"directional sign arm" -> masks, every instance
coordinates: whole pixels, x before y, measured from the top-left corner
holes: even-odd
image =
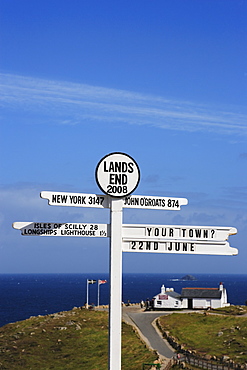
[[[233,227],[186,226],[172,225],[140,225],[123,224],[123,230],[122,234],[123,238],[122,250],[125,252],[141,252],[164,253],[201,254],[224,255],[238,255],[238,250],[229,246],[230,243],[226,242],[229,236],[237,233],[237,229]]]
[[[127,224],[123,224],[123,237],[134,238],[147,239],[153,238],[157,240],[168,239],[196,240],[220,241],[224,241],[228,239],[229,235],[233,235],[237,233],[237,229],[233,227],[202,226],[171,225],[157,225]]]
[[[66,223],[34,222],[15,222],[12,227],[21,231],[21,235],[28,236],[63,236],[92,237],[110,237],[110,227],[108,224],[82,223]]]
[[[102,194],[102,195],[91,194],[77,193],[57,192],[43,191],[40,193],[40,197],[48,200],[48,205],[63,206],[85,207],[94,208],[110,208],[108,196]]]
[[[123,200],[123,207],[126,208],[136,208],[145,209],[166,210],[180,210],[182,205],[187,205],[188,203],[188,199],[184,198],[165,197],[136,195],[130,195],[132,196],[125,197]]]
[[[125,252],[163,253],[172,254],[188,254],[215,255],[237,255],[239,251],[235,248],[230,247],[229,243],[225,241],[221,242],[193,241],[189,240],[185,240],[181,241],[177,240],[166,240],[161,241],[153,240],[130,240],[124,239],[122,245],[122,251]]]

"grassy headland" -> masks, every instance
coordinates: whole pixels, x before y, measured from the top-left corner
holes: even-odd
[[[183,349],[194,351],[200,356],[209,355],[218,359],[227,356],[236,363],[240,363],[242,364],[247,362],[247,317],[242,317],[238,315],[223,315],[192,313],[176,313],[166,316],[161,316],[160,321],[162,331],[174,337],[175,341],[181,345]]]
[[[47,369],[63,370],[67,369],[76,370],[86,370],[90,369],[95,370],[107,370],[108,366],[108,312],[92,311],[81,309],[73,309],[73,310],[45,316],[32,317],[26,320],[6,325],[0,329],[0,369],[9,369],[13,370],[30,369],[49,370]],[[122,328],[122,369],[131,370],[141,369],[144,362],[153,362],[157,357],[153,352],[149,351],[136,334],[131,326],[123,323]]]

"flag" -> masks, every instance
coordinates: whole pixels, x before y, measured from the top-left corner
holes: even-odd
[[[96,283],[96,280],[87,280],[88,284],[92,284]]]
[[[98,280],[98,284],[101,285],[99,284],[103,284],[107,283],[107,280]]]

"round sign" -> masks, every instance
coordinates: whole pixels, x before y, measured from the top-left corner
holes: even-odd
[[[138,166],[134,159],[128,155],[123,153],[115,152],[117,153],[111,153],[102,158],[98,164],[95,172],[97,184],[104,193],[112,197],[124,197],[130,195],[137,187],[139,183],[140,177],[140,171]]]

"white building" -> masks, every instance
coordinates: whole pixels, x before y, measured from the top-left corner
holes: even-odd
[[[216,308],[225,307],[231,305],[227,301],[227,293],[221,282],[218,288],[182,288],[182,293],[180,294],[176,293],[173,288],[166,288],[162,285],[160,293],[154,296],[151,304],[150,308],[155,310],[170,309],[201,309]]]
[[[153,297],[153,309],[177,309],[182,308],[182,302],[180,296],[180,294],[176,293],[173,288],[166,288],[162,285],[160,293]]]
[[[191,309],[201,309],[216,308],[225,307],[231,305],[227,301],[227,293],[221,282],[218,288],[183,288],[181,295],[182,304],[182,308]]]

